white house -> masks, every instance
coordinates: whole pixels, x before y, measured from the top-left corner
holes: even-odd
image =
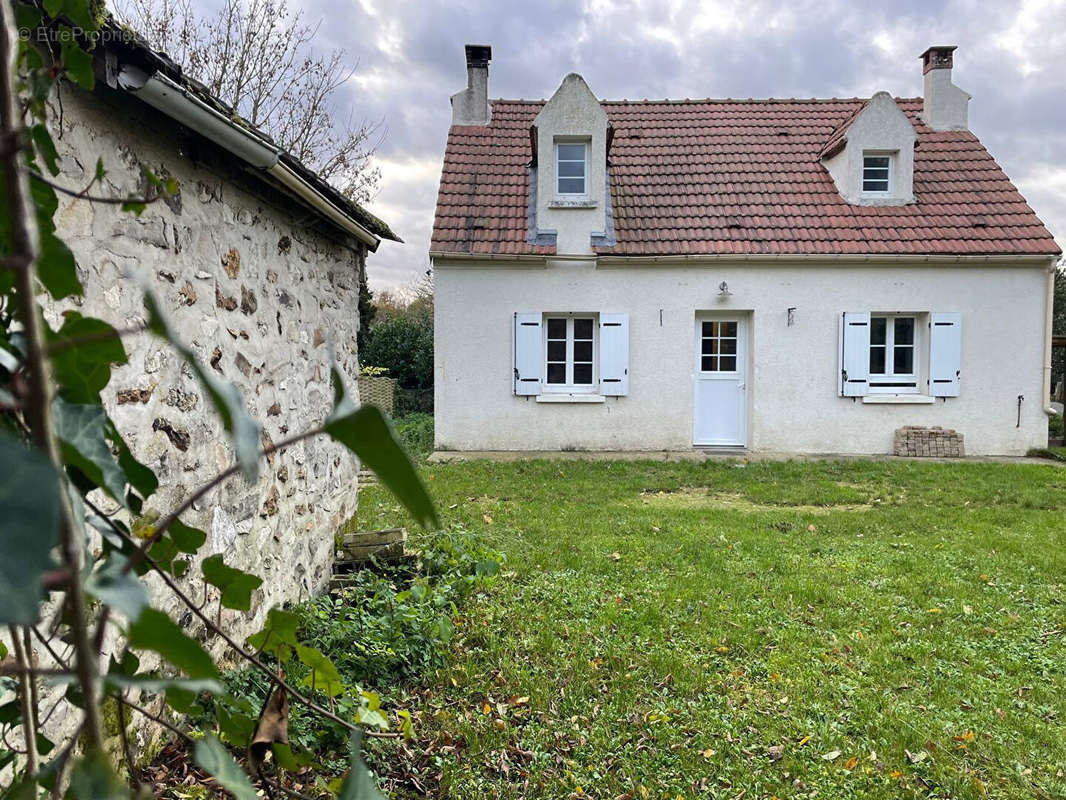
[[[455,95],[430,253],[435,272],[436,446],[442,450],[684,450],[702,446],[799,453],[890,453],[899,427],[938,426],[961,432],[970,454],[1019,454],[1046,443],[1053,268],[1061,249],[966,123],[969,96],[951,83],[953,47],[932,47],[923,54],[924,98],[902,99],[879,93],[868,99],[599,101],[579,75],[569,74],[549,101],[487,100],[489,47],[467,45],[468,89]]]

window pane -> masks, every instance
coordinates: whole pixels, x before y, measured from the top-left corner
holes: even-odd
[[[863,184],[863,191],[870,192],[889,192],[888,179],[864,179]]]
[[[578,364],[577,362],[574,366],[574,383],[577,385],[587,385],[592,383],[592,364]]]
[[[915,331],[914,318],[906,317],[903,317],[894,319],[894,345],[901,345],[905,344],[909,345],[914,343],[914,333]]]
[[[872,345],[884,345],[886,342],[887,318],[883,317],[873,317],[871,320],[870,339]]]
[[[720,359],[719,371],[726,372],[731,372],[736,370],[736,356],[721,356]]]
[[[722,339],[720,343],[720,351],[724,354],[734,355],[737,351],[737,343],[736,339]]]
[[[591,340],[593,337],[593,320],[586,318],[574,320],[574,339],[587,339]]]
[[[888,156],[864,156],[864,167],[869,168],[882,168],[887,171],[889,165],[890,157]]]
[[[705,372],[713,371],[717,371],[717,357],[713,356],[703,356],[701,359],[701,370]]]
[[[718,354],[718,340],[713,338],[706,338],[702,340],[702,346],[701,353],[704,355]]]
[[[592,341],[584,340],[576,340],[574,343],[574,362],[592,362]]]
[[[575,143],[571,144],[558,144],[558,156],[559,160],[579,160],[583,161],[585,157],[585,145],[581,143]]]
[[[721,324],[721,336],[728,337],[736,337],[737,333],[737,322],[734,321],[730,322],[725,322]]]
[[[900,375],[913,374],[913,347],[909,346],[903,347],[894,347],[893,369],[895,374]]]
[[[566,339],[566,318],[549,318],[547,321],[547,334],[549,339]]]
[[[558,192],[561,194],[584,194],[585,190],[584,178],[560,178],[558,182]]]
[[[565,364],[549,364],[547,368],[547,382],[550,384],[565,384],[566,374]]]
[[[560,161],[558,165],[558,175],[561,177],[583,177],[585,173],[585,166],[583,161]]]
[[[702,336],[706,337],[714,335],[714,329],[715,323],[714,323],[705,320],[702,324]]]
[[[872,346],[870,352],[870,363],[869,370],[871,374],[881,375],[885,373],[885,350],[884,346]]]
[[[549,341],[547,347],[547,360],[551,362],[565,362],[566,358],[566,343],[564,339],[563,341]]]

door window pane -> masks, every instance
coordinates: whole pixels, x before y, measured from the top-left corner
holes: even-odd
[[[887,328],[887,319],[884,317],[875,317],[871,318],[870,337],[871,345],[884,345],[886,342]]]
[[[876,375],[882,375],[885,371],[885,347],[881,346],[871,346],[870,351],[870,360],[869,373]]]
[[[894,321],[894,341],[895,345],[905,344],[909,345],[914,343],[914,333],[915,331],[914,318],[910,317],[897,317]]]
[[[708,372],[717,371],[717,357],[713,356],[703,356],[701,359],[701,371]]]
[[[547,382],[550,384],[565,384],[566,364],[548,364],[547,369]]]
[[[894,357],[893,370],[895,375],[908,375],[913,373],[913,346],[910,346],[894,348]]]
[[[731,372],[736,371],[736,363],[737,361],[736,356],[721,356],[719,360],[719,371],[724,372]]]
[[[575,363],[574,368],[574,381],[575,385],[590,385],[592,382],[592,363],[587,363],[583,364],[579,363]]]
[[[574,320],[574,336],[575,340],[585,339],[590,340],[593,338],[593,320],[588,318],[579,318]]]
[[[565,340],[566,336],[567,320],[564,318],[548,318],[547,323],[548,339],[561,339]]]

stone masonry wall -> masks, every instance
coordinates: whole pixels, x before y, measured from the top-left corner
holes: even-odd
[[[146,275],[178,333],[219,376],[238,385],[250,413],[264,425],[264,444],[321,424],[332,408],[327,341],[332,344],[353,393],[357,392],[358,275],[366,252],[332,228],[308,229],[318,221],[306,209],[238,170],[213,147],[126,96],[101,87],[95,95],[64,89],[61,130],[56,131],[62,171],[56,180],[77,190],[89,183],[99,156],[108,174],[93,194],[141,193],[142,166],[180,182],[180,197],[152,204],[138,218],[111,205],[61,198],[57,221],[60,234],[76,255],[86,293],[72,307],[124,329],[143,324],[142,291],[128,275]],[[236,476],[193,507],[185,521],[209,532],[202,556],[223,552],[226,562],[260,575],[265,582],[253,599],[253,616],[223,611],[238,639],[257,628],[271,606],[311,596],[328,584],[335,530],[355,510],[357,462],[345,449],[320,436],[271,457],[254,485]],[[233,462],[233,451],[220,421],[191,372],[165,343],[145,333],[123,338],[130,364],[115,369],[104,395],[107,409],[136,456],[156,472],[161,486],[146,506],[163,513]],[[194,595],[200,590],[198,562],[187,572]],[[157,591],[157,603],[167,611],[178,611],[178,604]],[[53,308],[49,314],[54,325],[62,308]]]
[[[954,430],[939,427],[905,426],[895,431],[894,442],[894,454],[898,456],[921,457],[951,457],[960,458],[964,456],[963,435]]]

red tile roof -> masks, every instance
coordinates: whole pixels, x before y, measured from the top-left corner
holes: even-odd
[[[597,253],[615,255],[731,254],[1058,254],[1061,249],[992,157],[970,131],[933,132],[918,119],[922,99],[896,99],[919,133],[914,166],[914,190],[919,202],[903,206],[853,206],[843,200],[818,156],[843,135],[847,123],[867,101],[860,99],[807,100],[603,102],[615,134],[609,158],[616,245],[595,247]],[[453,126],[449,133],[431,243],[432,252],[491,254],[553,254],[556,247],[528,244],[530,128],[544,101],[494,101],[489,126]]]

